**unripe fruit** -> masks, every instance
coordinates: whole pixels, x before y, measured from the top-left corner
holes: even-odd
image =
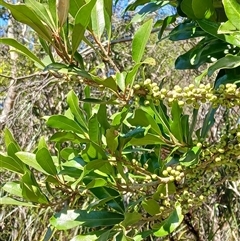
[[[168,176],[168,172],[169,171],[165,170],[162,172],[163,176]]]

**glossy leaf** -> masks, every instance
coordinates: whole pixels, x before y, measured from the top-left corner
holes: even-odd
[[[171,115],[172,113],[172,123],[170,125],[170,129],[172,134],[176,137],[178,141],[183,142],[183,132],[181,123],[182,111],[182,107],[181,109],[176,101],[172,104]]]
[[[74,54],[79,46],[79,45],[82,40],[84,36],[85,31],[90,21],[91,16],[91,12],[94,7],[96,0],[91,0],[80,8],[75,17],[75,20],[73,28],[72,37],[72,54]],[[71,5],[70,6],[71,8]]]
[[[157,2],[150,2],[144,5],[132,19],[131,22],[133,23],[142,21],[147,15],[153,13],[151,12],[155,12],[159,10],[164,6],[170,2],[168,1],[159,1]]]
[[[175,68],[178,69],[195,69],[199,68],[202,64],[208,63],[212,63],[214,61],[213,60],[221,58],[225,56],[224,52],[227,48],[227,43],[223,43],[223,42],[219,40],[214,39],[216,40],[211,41],[208,39],[203,39],[203,40],[196,45],[196,46],[177,58],[175,62]]]
[[[213,5],[213,1],[211,0],[205,0],[204,2],[197,0],[192,0],[192,5],[194,14],[197,19],[209,19],[213,16],[215,15],[215,10]]]
[[[129,72],[128,70],[125,80],[125,86],[131,85],[129,86],[132,87],[136,77],[136,75],[140,67],[145,64],[152,65],[152,66],[156,65],[156,61],[152,58],[148,58],[146,59],[142,62],[138,63],[137,62]]]
[[[54,20],[51,15],[49,17],[50,12],[48,8],[48,5],[45,4],[45,5],[38,2],[34,0],[25,0],[25,4],[34,12],[35,12],[36,16],[37,16],[48,26],[52,29],[52,31],[56,30],[57,28],[56,22],[54,22]]]
[[[107,146],[113,154],[115,152],[118,146],[118,131],[113,128],[109,128],[111,129],[107,129],[106,132],[106,138]]]
[[[184,217],[182,213],[182,210],[180,204],[177,204],[174,211],[173,211],[167,219],[162,222],[158,230],[155,231],[154,234],[157,237],[163,237],[168,235],[174,231],[181,223],[182,222]]]
[[[10,143],[14,143],[16,147],[18,150],[19,152],[21,149],[20,147],[14,138],[10,130],[6,128],[4,131],[4,138],[5,146],[7,147]]]
[[[145,211],[151,215],[152,216],[153,216],[159,213],[160,211],[159,207],[160,209],[160,207],[158,202],[153,199],[149,199],[144,201],[143,200],[142,204],[141,204]]]
[[[77,121],[86,132],[88,130],[85,118],[83,113],[79,106],[79,102],[78,98],[75,93],[71,90],[67,95],[67,102],[69,106],[72,113]]]
[[[232,55],[229,54],[215,62],[214,64],[209,67],[208,71],[208,75],[211,76],[216,70],[221,69],[231,69],[236,68],[240,66],[240,56],[236,56]]]
[[[121,213],[125,212],[124,211],[124,208],[123,203],[118,192],[111,188],[105,187],[95,187],[97,188],[93,188],[89,190],[100,200],[113,197],[112,198],[112,200],[108,201],[106,204],[117,211]]]
[[[141,220],[142,217],[140,213],[136,212],[131,212],[133,213],[125,213],[123,222],[122,223],[123,226],[126,227],[130,226],[137,223],[137,222]]]
[[[201,20],[197,20],[198,25],[205,31],[211,35],[226,42],[236,46],[240,47],[240,35],[234,35],[222,34],[218,34],[218,30],[220,26],[220,24],[215,22],[210,21],[203,19]]]
[[[21,161],[27,165],[29,165],[29,166],[34,168],[35,169],[40,172],[48,175],[48,174],[38,163],[36,159],[36,155],[32,153],[24,152],[19,152],[17,153],[16,154],[16,155]]]
[[[19,201],[15,199],[8,197],[0,197],[0,204],[5,205],[11,205],[22,206],[31,207],[35,207],[37,206],[30,203]]]
[[[10,182],[5,183],[2,187],[2,189],[10,194],[18,197],[22,197],[22,189],[19,182],[10,181]]]
[[[85,143],[89,141],[87,139],[83,139],[78,136],[77,134],[69,132],[58,132],[54,134],[53,134],[50,139],[52,141],[59,142],[63,142],[70,141],[74,143]]]
[[[170,40],[175,41],[184,40],[197,37],[203,36],[207,33],[197,26],[195,22],[187,22],[187,21],[178,25],[170,32],[169,37]]]
[[[51,115],[47,120],[46,124],[51,127],[53,128],[57,128],[58,129],[70,131],[82,134],[85,134],[85,131],[74,121],[62,115]]]
[[[0,153],[0,160],[1,158],[0,164],[0,168],[3,168],[10,171],[22,174],[24,173],[24,170],[21,163],[19,163],[19,161],[9,156],[6,156]]]
[[[40,137],[38,144],[38,150],[42,149],[43,148],[47,148],[47,144],[45,139],[42,135],[42,137]]]
[[[92,211],[88,212],[85,210],[64,210],[54,215],[50,220],[50,224],[59,230],[66,230],[79,226],[91,227],[112,226],[119,223],[124,219],[123,215],[117,213],[105,211]]]
[[[202,128],[201,129],[201,138],[204,138],[205,139],[211,127],[214,125],[215,121],[214,115],[215,115],[217,109],[210,108],[207,114],[204,119]]]
[[[98,121],[100,124],[104,129],[105,130],[109,129],[110,128],[110,124],[108,122],[107,110],[106,105],[102,104],[103,105],[100,105],[97,115]]]
[[[129,142],[130,145],[136,145],[140,146],[145,145],[153,145],[162,144],[166,144],[166,142],[161,138],[160,137],[160,136],[148,133],[144,137],[140,138],[132,138]]]
[[[69,13],[73,16],[71,17],[75,17],[81,7],[85,4],[85,0],[70,0]]]
[[[83,104],[83,108],[86,114],[88,120],[92,115],[92,108],[90,103],[84,102]],[[87,85],[84,89],[84,94],[85,98],[88,98],[86,99],[90,98],[91,94],[90,87],[88,86]]]
[[[15,19],[20,22],[26,24],[32,28],[34,30],[44,39],[50,42],[51,42],[52,37],[51,36],[51,32],[48,27],[45,26],[41,21],[37,15],[28,7],[24,4],[9,4],[2,0],[0,0],[0,4],[10,10]]]
[[[218,31],[219,34],[233,34],[237,30],[235,26],[228,20],[229,21],[227,21],[223,23],[222,22],[219,28]]]
[[[94,178],[91,182],[87,184],[86,188],[89,189],[97,187],[102,187],[106,185],[107,185],[107,181],[105,179],[101,178]]]
[[[95,36],[100,40],[104,30],[105,26],[104,6],[104,0],[98,0],[93,8],[91,16],[92,30]]]
[[[21,185],[23,198],[27,200],[35,203],[44,204],[48,204],[48,201],[45,195],[43,194],[32,173],[26,172],[23,176],[21,181],[22,181]]]
[[[99,124],[97,118],[97,114],[95,114],[89,119],[88,124],[89,132],[89,136],[90,140],[96,143],[100,142],[99,141]]]
[[[97,235],[93,234],[87,234],[85,235],[80,235],[76,236],[69,241],[96,241],[97,239]]]
[[[158,37],[159,41],[161,39],[164,32],[164,31],[167,27],[168,26],[176,21],[176,16],[174,15],[170,15],[172,16],[168,16],[163,20],[161,30],[159,32]]]
[[[179,160],[179,161],[181,164],[182,165],[188,167],[198,163],[198,157],[200,152],[200,148],[196,146],[192,148],[185,153],[184,154]]]
[[[186,14],[188,18],[193,19],[197,19],[193,10],[193,0],[182,0],[181,3],[181,10]]]
[[[128,119],[128,121],[131,125],[135,126],[139,126],[146,127],[150,125],[152,130],[157,134],[161,134],[161,132],[158,125],[152,116],[150,115],[146,112],[140,109],[137,109],[135,112],[133,117]]]
[[[140,62],[143,56],[145,49],[147,43],[152,29],[153,20],[149,20],[145,23],[138,29],[133,38],[132,47],[132,57],[135,62],[138,63]]]
[[[52,175],[56,175],[57,173],[57,171],[52,158],[50,152],[44,147],[37,151],[36,155],[36,159],[39,164],[48,174]]]
[[[43,67],[44,67],[44,65],[40,59],[27,48],[16,40],[15,39],[7,38],[0,38],[0,44],[5,44],[10,46],[13,47],[18,50],[18,53],[20,53],[28,57],[29,58],[33,61],[39,64]]]
[[[223,2],[225,12],[230,22],[239,30],[240,30],[239,20],[240,18],[240,3],[236,0],[225,0],[221,1]]]

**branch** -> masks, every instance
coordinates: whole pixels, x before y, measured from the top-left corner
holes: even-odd
[[[124,37],[126,38],[115,39],[117,40],[112,40],[110,43],[111,46],[119,43],[131,42],[133,39],[133,37]],[[85,56],[93,52],[94,52],[94,48],[93,50],[92,47],[88,47],[86,48],[80,52],[80,54]],[[155,33],[161,30],[161,28],[156,28],[151,31],[151,34]],[[109,41],[105,41],[100,44],[104,47],[108,45],[109,43]],[[164,30],[169,31],[173,30],[173,28],[167,28]],[[95,46],[97,46],[96,44]]]

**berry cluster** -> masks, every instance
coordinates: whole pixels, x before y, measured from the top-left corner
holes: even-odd
[[[149,105],[151,99],[155,105],[158,105],[161,100],[165,100],[170,107],[174,101],[178,101],[179,106],[190,105],[197,109],[200,107],[201,103],[211,103],[215,107],[221,105],[229,108],[240,105],[240,88],[237,88],[237,84],[232,84],[220,85],[216,90],[212,88],[210,84],[205,85],[201,83],[197,88],[192,84],[183,88],[178,85],[174,86],[173,90],[168,90],[164,88],[160,89],[157,83],[153,83],[149,78],[144,81],[134,85],[134,92],[135,100],[137,103],[142,96],[144,99],[144,105]]]

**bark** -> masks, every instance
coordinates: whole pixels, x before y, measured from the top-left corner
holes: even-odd
[[[18,54],[15,52],[11,51],[10,54],[10,61],[12,65],[11,71],[11,75],[12,79],[11,79],[7,93],[6,98],[3,105],[3,109],[0,118],[0,130],[2,130],[5,126],[7,122],[9,115],[13,108],[16,97],[16,80],[15,80],[17,68],[16,70],[16,61],[18,57]],[[7,37],[11,38],[15,38],[14,21],[12,17],[9,17],[8,22],[8,28]],[[11,46],[8,50],[12,50]]]

